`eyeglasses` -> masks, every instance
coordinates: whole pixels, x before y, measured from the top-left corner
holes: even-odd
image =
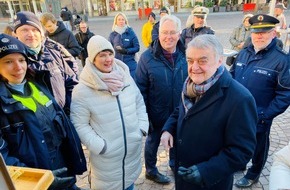
[[[168,35],[172,36],[180,32],[178,31],[161,31],[161,34],[168,36]]]

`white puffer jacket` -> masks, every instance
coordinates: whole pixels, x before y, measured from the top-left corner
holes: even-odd
[[[90,152],[91,172],[91,188],[97,190],[120,190],[128,187],[135,182],[141,172],[142,131],[147,133],[149,124],[145,105],[141,94],[133,79],[131,78],[128,67],[121,61],[115,59],[115,63],[118,69],[122,69],[126,72],[125,81],[125,87],[118,96],[112,96],[96,73],[96,67],[91,63],[87,62],[80,76],[79,84],[74,88],[72,96],[71,113],[71,119],[76,129],[83,144],[87,147]],[[106,153],[100,154],[103,149],[106,143]]]
[[[273,162],[270,173],[269,188],[269,190],[275,190],[290,189],[290,141],[289,144],[274,154]]]

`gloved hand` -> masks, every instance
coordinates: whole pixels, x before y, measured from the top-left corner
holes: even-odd
[[[54,178],[54,180],[48,189],[50,190],[57,189],[64,189],[70,187],[74,184],[76,183],[76,178],[72,176],[66,177],[59,177],[63,174],[67,172],[67,168],[63,167],[64,168],[57,169],[52,171]]]
[[[127,54],[128,52],[128,50],[124,48],[123,48],[120,46],[116,46],[116,52],[120,53],[121,54]]]
[[[198,170],[197,166],[195,165],[192,166],[187,168],[183,167],[182,166],[178,168],[178,175],[182,177],[184,181],[198,185],[202,185],[203,183],[202,178],[199,171]]]

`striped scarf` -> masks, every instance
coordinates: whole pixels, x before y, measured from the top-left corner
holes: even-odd
[[[215,84],[223,73],[225,68],[222,64],[217,70],[214,75],[207,80],[200,84],[194,84],[190,78],[188,76],[184,83],[183,87],[182,96],[182,102],[186,113],[194,104],[195,103],[200,100],[200,99],[207,90]]]

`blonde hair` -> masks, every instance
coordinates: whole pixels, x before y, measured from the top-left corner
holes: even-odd
[[[3,33],[8,35],[13,36],[14,30],[13,26],[9,25],[8,25],[4,28]]]
[[[119,13],[118,12],[114,18],[113,26],[112,27],[112,31],[116,30],[115,29],[115,28],[117,21],[117,17],[121,15],[121,17],[122,15],[125,20],[125,24],[129,27],[129,25],[127,17],[124,13],[120,12]]]
[[[57,24],[57,21],[55,17],[52,13],[43,13],[40,18],[40,23],[41,21],[42,25],[44,25],[49,21],[50,21],[55,24],[56,22]]]

